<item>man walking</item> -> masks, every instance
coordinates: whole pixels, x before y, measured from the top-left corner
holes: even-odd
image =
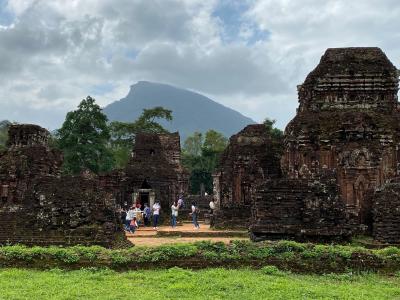
[[[152,208],[153,210],[153,229],[157,230],[158,229],[158,225],[160,212],[161,207],[159,203],[159,201],[156,201]]]
[[[195,202],[192,202],[191,211],[193,212],[191,212],[193,224],[195,229],[199,229],[200,227],[198,223],[198,216],[200,211]]]

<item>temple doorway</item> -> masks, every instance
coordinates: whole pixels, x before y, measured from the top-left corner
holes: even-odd
[[[145,191],[140,191],[139,194],[140,203],[143,205],[146,203],[149,204],[149,192]]]
[[[155,199],[155,192],[152,187],[148,182],[146,178],[142,183],[140,187],[134,194],[135,199],[134,197],[135,204],[139,201],[143,209],[144,204],[146,203],[151,207],[153,206]]]

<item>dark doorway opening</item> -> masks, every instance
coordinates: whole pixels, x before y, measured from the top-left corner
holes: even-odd
[[[140,198],[140,203],[144,205],[146,202],[149,206],[149,193],[147,192],[140,192],[139,196]]]

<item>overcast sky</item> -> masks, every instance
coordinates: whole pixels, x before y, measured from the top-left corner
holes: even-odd
[[[127,95],[130,86],[140,80],[145,80],[166,83],[197,91],[260,122],[267,117],[276,119],[282,129],[294,115],[297,105],[296,85],[302,83],[306,75],[315,67],[326,48],[352,46],[380,46],[396,66],[400,67],[400,0],[394,0],[157,0],[0,0],[0,119],[36,123],[53,130],[63,123],[66,112],[75,108],[82,98],[92,95],[102,107]]]

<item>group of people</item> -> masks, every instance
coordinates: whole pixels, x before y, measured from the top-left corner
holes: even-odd
[[[161,207],[159,201],[155,201],[154,205],[150,208],[146,202],[142,210],[142,204],[138,201],[127,210],[121,209],[121,220],[124,225],[125,230],[128,232],[133,233],[141,226],[150,226],[152,220],[154,230],[158,229]],[[171,225],[173,229],[177,226],[177,222],[178,214],[181,209],[185,208],[185,204],[183,198],[181,197],[171,205]],[[193,225],[196,230],[200,228],[198,221],[200,210],[197,205],[196,202],[192,202],[190,215],[192,219]],[[212,215],[215,208],[214,202],[212,199],[210,203],[210,212]]]
[[[121,214],[121,220],[124,225],[125,230],[128,232],[133,233],[141,226],[149,226],[151,222],[151,219],[153,219],[153,227],[156,231],[158,228],[159,217],[161,208],[160,202],[156,201],[151,209],[146,202],[142,211],[142,206],[140,202],[138,202],[134,205],[133,205],[127,210],[122,209]]]
[[[180,209],[184,208],[185,205],[183,199],[180,197],[176,202],[175,200],[171,207],[171,225],[174,229],[177,225],[177,221],[178,213]],[[199,229],[200,227],[198,222],[198,218],[200,211],[196,203],[192,202],[190,215],[191,215],[193,223],[195,229]]]

